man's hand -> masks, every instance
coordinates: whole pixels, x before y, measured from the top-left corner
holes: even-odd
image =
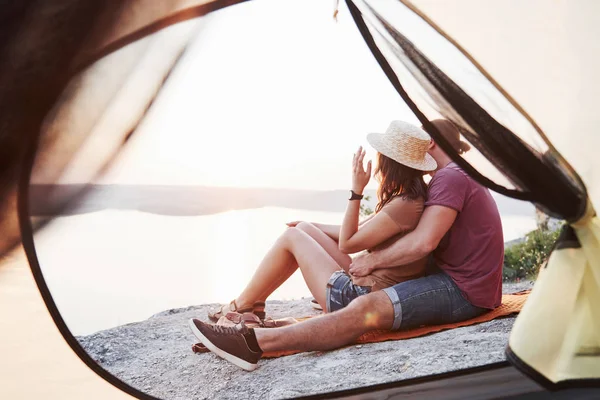
[[[365,252],[364,253],[357,255],[352,261],[349,267],[349,271],[351,275],[359,277],[365,276],[370,274],[374,269],[374,265],[372,261],[369,253]]]

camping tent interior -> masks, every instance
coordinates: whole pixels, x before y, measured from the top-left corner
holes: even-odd
[[[350,25],[360,57],[373,61],[370,67],[379,85],[385,84],[397,102],[406,101],[433,138],[443,140],[427,121],[441,116],[454,121],[475,150],[464,158],[453,153],[456,160],[485,184],[506,195],[533,202],[548,213],[571,221],[576,237],[564,236],[574,242],[555,251],[516,324],[510,342],[509,359],[526,374],[544,384],[597,385],[600,374],[599,357],[576,357],[584,349],[600,348],[600,315],[600,226],[593,210],[600,208],[600,184],[597,152],[600,136],[594,131],[600,121],[592,105],[600,92],[600,82],[593,76],[600,66],[600,45],[595,39],[599,29],[595,16],[600,15],[600,4],[592,0],[546,2],[541,0],[480,2],[476,0],[347,1],[338,15],[340,29]],[[165,93],[174,92],[178,76],[180,86],[193,50],[200,38],[210,34],[211,17],[233,31],[236,18],[251,18],[255,7],[286,7],[271,1],[182,0],[167,2],[144,0],[89,4],[64,0],[54,4],[13,10],[25,28],[2,44],[15,62],[1,67],[15,77],[5,85],[7,93],[17,93],[11,103],[1,100],[3,116],[20,107],[32,110],[28,119],[15,112],[3,129],[28,133],[27,140],[13,145],[26,155],[21,184],[20,210],[22,238],[34,276],[51,315],[68,344],[87,365],[104,378],[130,394],[144,395],[99,367],[79,345],[55,300],[61,297],[44,274],[44,247],[39,235],[53,220],[31,214],[29,191],[46,184],[41,206],[49,216],[73,209],[73,201],[84,196],[87,187],[127,168],[127,154],[132,158],[157,119],[157,109],[168,106]],[[231,94],[218,104],[231,114],[242,113],[243,103],[231,100]],[[311,12],[278,15],[283,20],[297,18],[310,27]],[[352,87],[368,77],[351,75],[361,71],[349,67],[345,85]],[[200,120],[204,111],[210,112],[211,103],[198,94]],[[61,183],[80,184],[66,193],[55,189]],[[15,199],[7,194],[3,209],[9,215]],[[46,52],[24,52],[17,44],[24,48],[46,47]],[[214,148],[220,141],[204,137],[206,148]],[[218,68],[206,71],[208,79],[228,79],[209,76],[220,72]],[[302,80],[283,71],[277,78]],[[151,162],[153,147],[140,152]],[[376,67],[371,51],[386,74]],[[310,50],[291,47],[290,53]],[[329,70],[323,74],[335,75],[343,73]],[[27,297],[37,295],[28,288]],[[33,75],[27,67],[36,65]],[[39,192],[32,201],[40,202]],[[4,226],[15,227],[5,219]],[[562,297],[553,296],[560,289]]]

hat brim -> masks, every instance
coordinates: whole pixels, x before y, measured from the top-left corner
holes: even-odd
[[[430,154],[425,153],[423,160],[412,160],[393,148],[388,142],[383,134],[379,133],[370,133],[366,136],[369,143],[375,150],[401,164],[414,169],[427,172],[433,171],[437,169],[437,163]]]

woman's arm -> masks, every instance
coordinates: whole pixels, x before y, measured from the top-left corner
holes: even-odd
[[[314,226],[325,233],[329,237],[338,243],[340,233],[341,225],[326,224],[311,222],[310,223]],[[365,224],[371,220],[374,216],[374,213],[366,218],[359,222],[359,229]],[[287,223],[287,227],[294,227],[302,221],[295,221]]]
[[[359,229],[365,224],[371,220],[375,215],[376,214],[371,214],[366,218],[359,222]]]
[[[351,242],[351,240],[359,230],[359,224],[360,200],[349,200],[346,211],[340,231],[339,242],[339,249],[344,253],[349,254],[365,249],[363,248],[356,248],[355,240]],[[362,191],[352,190],[358,194],[362,194]]]
[[[425,256],[434,250],[453,224],[458,214],[456,210],[444,206],[434,205],[427,207],[424,211],[416,229],[398,240],[393,242],[390,246],[383,249],[364,254],[354,258],[350,266],[349,271],[353,276],[365,276],[371,273],[373,270],[398,265],[408,264]]]
[[[349,200],[346,211],[340,231],[339,242],[339,249],[343,252],[349,254],[346,250],[348,249],[347,243],[358,230],[359,226],[360,200]],[[363,167],[363,160],[365,153],[361,146],[355,154],[354,153],[352,164],[352,191],[361,196],[370,179],[371,171],[371,161],[368,162],[366,172]]]
[[[353,210],[353,205],[349,204],[344,223],[340,232],[339,248],[343,253],[348,254],[356,253],[363,250],[372,248],[384,242],[390,238],[407,229],[391,217],[386,211],[381,211],[371,217],[369,222],[356,229],[352,230],[355,225],[352,224]],[[398,199],[393,201],[407,202],[410,200]],[[407,220],[412,217],[407,214]]]
[[[342,226],[340,230],[339,249],[344,253],[349,254],[372,248],[383,243],[397,234],[414,229],[417,225],[422,209],[414,201],[402,198],[395,198],[388,203],[365,224],[359,229],[358,219],[360,210],[360,201],[350,200],[346,212]],[[366,172],[363,168],[364,151],[360,147],[353,160],[353,191],[361,195],[370,178],[371,165],[369,161]]]

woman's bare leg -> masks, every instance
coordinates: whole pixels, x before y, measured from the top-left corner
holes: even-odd
[[[342,253],[339,249],[339,244],[314,225],[308,222],[301,222],[296,227],[308,234],[320,244],[324,249],[337,263],[343,269],[348,273],[349,266],[352,260],[348,254]]]
[[[339,250],[338,243],[312,224],[308,222],[301,222],[295,227],[305,232],[315,240],[336,262],[339,266],[347,272],[352,258],[348,255],[343,253]],[[262,295],[258,297],[255,301],[266,301],[267,297],[279,287],[295,272],[298,267],[295,258],[290,262],[289,274],[282,274],[266,288]]]
[[[333,258],[317,241],[305,232],[297,228],[288,228],[269,251],[260,264],[250,282],[236,301],[238,308],[251,307],[256,301],[265,299],[299,267],[310,291],[321,306],[325,306],[326,285],[334,271],[342,269]],[[280,284],[274,287],[276,282]]]

